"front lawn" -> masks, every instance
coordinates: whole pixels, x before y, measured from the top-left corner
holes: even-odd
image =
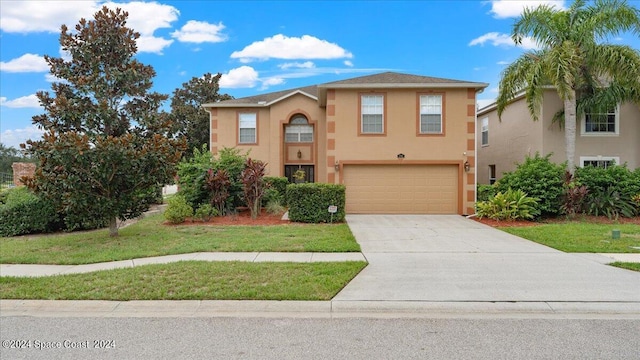
[[[172,226],[164,225],[163,215],[155,215],[143,219],[138,222],[120,230],[120,237],[110,238],[106,229],[84,232],[0,238],[0,263],[11,264],[83,264],[195,252],[359,252],[360,248],[346,224],[291,224],[268,226],[230,226],[188,225]]]
[[[640,226],[633,224],[603,224],[580,222],[573,221],[561,223],[543,224],[535,226],[519,227],[500,227],[501,230],[565,252],[592,253],[640,253]],[[620,239],[612,239],[612,229],[620,230]]]
[[[329,300],[366,266],[365,262],[287,263],[211,262],[189,261],[167,264],[149,265],[124,269],[119,269],[83,274],[76,274],[34,278],[0,277],[0,298],[5,299],[95,300],[116,300],[120,301],[135,300]]]

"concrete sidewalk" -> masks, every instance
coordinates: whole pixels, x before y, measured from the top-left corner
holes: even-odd
[[[47,265],[25,264],[0,264],[0,276],[31,277],[86,273],[97,271],[132,267],[153,264],[163,264],[181,261],[234,261],[257,262],[330,262],[353,261],[367,261],[362,253],[322,253],[300,252],[200,252],[195,253],[161,256],[119,261],[79,265]]]

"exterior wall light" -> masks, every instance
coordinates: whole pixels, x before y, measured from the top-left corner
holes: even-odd
[[[404,159],[405,157],[405,155],[403,153],[399,153],[397,156],[398,159]]]
[[[334,167],[336,172],[339,171],[340,168],[339,163],[340,162],[336,161]]]
[[[468,161],[465,161],[464,164],[464,168],[465,172],[469,172],[470,170],[470,165]]]
[[[302,154],[301,150],[298,150],[297,154],[297,158],[300,159],[302,158]]]

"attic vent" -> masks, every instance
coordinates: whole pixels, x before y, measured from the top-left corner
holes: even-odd
[[[261,105],[265,105],[266,103],[266,101],[259,101],[258,104]]]

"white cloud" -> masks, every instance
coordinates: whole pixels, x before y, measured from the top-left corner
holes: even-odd
[[[353,62],[349,61],[350,60],[346,60],[343,62],[345,66],[352,67],[354,66]]]
[[[515,47],[516,45],[512,38],[507,34],[495,32],[490,32],[472,40],[468,45],[471,46],[479,45],[484,46],[485,43],[489,43],[494,46],[508,46]],[[536,49],[539,48],[534,41],[530,37],[526,37],[522,39],[522,44],[517,46],[527,50]]]
[[[491,3],[491,8],[490,13],[492,13],[495,18],[506,18],[519,17],[525,8],[535,8],[544,4],[552,6],[561,9],[565,9],[565,1],[547,0],[521,0],[517,1],[511,0],[493,0]]]
[[[302,62],[285,63],[278,66],[280,68],[284,70],[292,68],[301,68],[305,69],[314,68],[315,64],[311,61],[307,61],[307,62],[300,63]]]
[[[258,73],[252,67],[248,66],[243,66],[231,70],[227,73],[222,75],[219,81],[220,88],[250,88],[254,87],[258,81]]]
[[[20,149],[19,145],[22,143],[26,143],[27,140],[39,140],[44,132],[36,127],[34,124],[25,128],[19,129],[10,129],[3,131],[0,135],[0,142],[8,147],[13,147],[17,149]]]
[[[41,55],[28,53],[16,58],[11,60],[7,62],[0,62],[0,71],[13,72],[44,72],[49,71],[49,67],[45,59]]]
[[[497,64],[500,65],[506,65],[510,64],[510,62],[502,60],[503,61],[498,61]]]
[[[200,43],[208,42],[213,43],[222,42],[228,39],[225,35],[220,32],[226,27],[220,22],[218,25],[205,22],[190,20],[179,30],[174,31],[171,36],[181,42]]]
[[[279,34],[272,37],[252,43],[240,51],[236,51],[231,54],[231,58],[239,58],[241,62],[246,63],[256,60],[267,60],[272,58],[279,59],[324,59],[353,58],[352,54],[336,44],[307,35],[300,37],[289,37]]]
[[[61,24],[65,24],[72,30],[81,18],[93,19],[93,15],[104,5],[111,9],[120,8],[129,13],[127,26],[142,34],[138,41],[138,48],[139,52],[161,53],[163,49],[174,41],[153,35],[157,29],[171,27],[171,23],[178,19],[179,12],[175,7],[154,2],[145,2],[135,1],[127,3],[120,3],[110,2],[102,4],[98,1],[10,1],[2,4],[0,8],[0,29],[7,32],[27,33],[32,32],[44,32],[59,33]]]
[[[55,33],[60,31],[61,24],[66,24],[71,28],[77,23],[80,18],[91,18],[92,14],[98,9],[98,1],[6,1],[0,7],[0,27],[1,31],[16,33],[41,32],[50,32]]]
[[[269,88],[271,86],[282,85],[280,84],[286,83],[285,82],[284,78],[280,77],[273,77],[261,81],[261,86],[259,90],[265,90]]]
[[[39,101],[35,94],[25,96],[21,97],[11,100],[9,100],[5,97],[0,97],[0,106],[3,106],[11,108],[40,108]]]

